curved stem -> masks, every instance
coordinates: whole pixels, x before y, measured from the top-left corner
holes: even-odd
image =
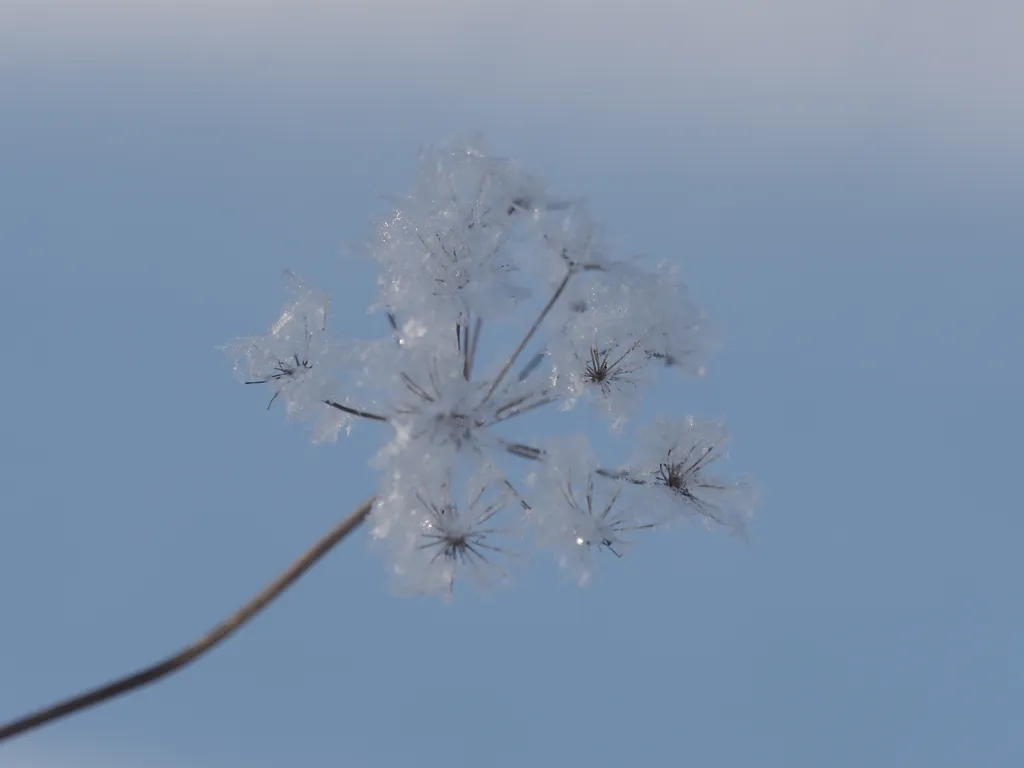
[[[335,526],[252,599],[233,614],[197,640],[177,653],[141,670],[0,726],[0,741],[37,728],[61,718],[148,685],[182,669],[213,649],[248,622],[294,583],[319,560],[353,531],[361,525],[371,511],[374,499],[371,497]]]

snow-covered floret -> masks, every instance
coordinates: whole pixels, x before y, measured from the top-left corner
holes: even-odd
[[[553,390],[563,396],[563,407],[570,408],[582,399],[608,417],[617,429],[636,409],[650,380],[652,368],[670,366],[680,371],[699,375],[703,373],[703,330],[700,313],[687,298],[684,288],[672,271],[663,266],[649,272],[629,263],[609,263],[600,270],[581,275],[569,306],[561,311],[562,332],[551,341],[548,350],[554,374]]]
[[[562,325],[562,332],[549,341],[548,352],[552,368],[552,389],[563,397],[563,408],[572,408],[581,398],[602,413],[620,422],[630,413],[639,401],[645,379],[644,372],[649,360],[643,348],[643,334],[646,329],[635,327],[630,321],[629,306],[616,299],[607,285],[597,285],[577,299],[575,310],[570,309]]]
[[[467,577],[479,586],[486,586],[509,577],[499,563],[514,554],[507,544],[513,528],[501,525],[497,519],[514,497],[504,487],[470,481],[467,487],[479,486],[467,494],[465,503],[461,505],[452,500],[450,479],[439,485],[429,481],[410,495],[398,489],[378,502],[375,516],[378,526],[388,525],[387,536],[379,536],[390,546],[394,575],[403,591],[452,595],[457,578]]]
[[[600,228],[591,216],[584,201],[559,202],[559,204],[535,211],[533,218],[533,229],[545,249],[557,259],[549,260],[551,264],[559,263],[574,271],[600,271],[608,268],[616,263],[609,255],[609,250]]]
[[[289,417],[312,422],[317,442],[334,439],[339,429],[350,421],[350,415],[323,407],[324,401],[336,396],[338,385],[338,362],[342,355],[342,346],[329,336],[326,329],[330,302],[326,295],[305,283],[290,271],[285,272],[293,298],[266,334],[239,341],[227,347],[235,362],[235,371],[245,384],[264,385],[270,392],[267,408],[280,398]]]
[[[634,327],[643,329],[639,335],[642,339],[641,346],[646,358],[688,375],[703,376],[705,372],[704,361],[710,346],[707,321],[702,311],[692,302],[675,266],[663,262],[652,270],[636,270],[623,284],[628,297]]]
[[[471,324],[456,324],[453,344],[446,339],[439,344],[409,342],[395,355],[395,365],[387,379],[391,382],[384,411],[395,431],[393,440],[385,446],[381,454],[385,466],[404,453],[421,457],[448,456],[453,462],[461,455],[478,463],[492,460],[496,454],[510,453],[527,458],[530,451],[500,436],[499,425],[550,403],[554,399],[541,381],[530,382],[498,371],[481,378],[476,377],[476,359],[483,326],[479,317]]]
[[[530,490],[537,495],[537,507],[529,509],[529,520],[537,531],[538,543],[554,551],[561,565],[575,574],[581,584],[589,581],[593,570],[592,555],[605,550],[619,558],[632,542],[622,537],[632,532],[653,528],[657,522],[643,518],[622,501],[629,484],[599,467],[585,439],[559,441],[546,447],[546,460],[541,469],[530,475]]]
[[[633,484],[654,489],[656,494],[648,496],[653,513],[662,518],[701,516],[707,523],[729,528],[743,534],[755,501],[752,487],[745,481],[728,481],[709,474],[710,466],[726,458],[724,447],[729,433],[720,422],[697,421],[692,418],[674,420],[662,418],[639,431],[636,452],[625,469],[612,474]]]
[[[531,254],[524,252],[521,234],[526,218],[549,205],[541,183],[510,160],[487,155],[480,138],[422,152],[419,177],[411,194],[401,202],[394,214],[379,225],[377,243],[370,253],[380,266],[380,305],[390,309],[399,307],[409,315],[450,323],[471,314],[506,312],[530,295],[533,282],[526,269]]]
[[[378,309],[388,324],[380,339],[341,344],[328,336],[328,298],[291,276],[293,299],[267,334],[242,341],[232,349],[242,381],[268,388],[270,403],[282,400],[289,415],[311,420],[317,441],[329,438],[357,419],[382,428],[382,444],[370,464],[381,473],[369,525],[400,583],[416,592],[451,594],[456,578],[468,572],[485,582],[505,573],[494,562],[516,538],[553,550],[585,582],[595,553],[622,554],[631,534],[680,517],[695,516],[741,531],[752,509],[748,485],[711,478],[707,469],[720,457],[725,428],[713,423],[663,420],[639,432],[637,450],[624,468],[610,469],[595,457],[585,435],[549,439],[569,417],[563,412],[581,400],[592,405],[625,435],[624,423],[638,414],[646,385],[666,367],[702,374],[706,325],[674,267],[615,259],[583,203],[549,195],[543,184],[509,159],[492,157],[476,139],[423,152],[414,189],[381,225],[369,253],[380,267]]]

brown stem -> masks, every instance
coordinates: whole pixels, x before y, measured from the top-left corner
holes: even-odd
[[[361,525],[371,511],[374,499],[370,497],[346,518],[340,522],[245,605],[193,643],[177,653],[141,670],[0,726],[0,741],[34,729],[61,718],[150,684],[184,668],[214,648],[248,622],[294,583],[317,562],[349,534]]]

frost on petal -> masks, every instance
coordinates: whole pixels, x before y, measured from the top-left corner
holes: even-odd
[[[616,428],[635,410],[648,378],[646,372],[651,360],[644,347],[650,325],[643,316],[637,319],[628,286],[617,279],[617,272],[610,271],[584,276],[587,288],[572,296],[575,304],[562,313],[562,331],[550,340],[548,348],[554,391],[564,397],[565,407],[572,407],[579,400],[584,400],[601,413],[609,417]]]
[[[630,481],[636,492],[636,503],[645,505],[658,515],[666,518],[699,516],[710,525],[722,526],[742,534],[752,513],[755,496],[752,486],[746,481],[728,481],[711,474],[712,468],[726,458],[724,447],[729,434],[722,423],[689,419],[679,420],[660,419],[639,432],[635,454],[619,476]]]
[[[594,556],[603,552],[620,558],[631,543],[626,537],[629,533],[654,527],[655,523],[641,519],[620,499],[628,484],[622,480],[602,474],[585,438],[577,437],[554,441],[545,445],[546,460],[540,468],[530,476],[531,507],[529,517],[539,544],[553,551],[562,567],[574,574],[580,584],[588,583],[592,573]]]
[[[325,405],[323,401],[337,397],[339,365],[343,357],[341,344],[330,337],[326,328],[330,299],[287,271],[292,298],[267,333],[238,341],[227,349],[233,358],[236,375],[246,384],[261,385],[269,392],[267,408],[281,400],[289,417],[311,422],[317,442],[334,439],[340,429],[348,424],[352,417]]]
[[[399,375],[395,392],[392,396],[394,414],[392,421],[404,440],[420,444],[420,451],[435,450],[450,450],[453,457],[462,454],[477,453],[495,447],[489,431],[487,413],[478,406],[482,396],[483,383],[465,379],[456,367],[442,365],[433,359],[425,370],[402,371]]]
[[[469,314],[494,313],[508,310],[530,295],[531,275],[524,271],[522,232],[525,216],[546,201],[541,183],[508,159],[489,156],[478,137],[468,141],[427,149],[421,155],[419,177],[412,191],[379,226],[377,240],[371,254],[380,266],[381,306],[432,320],[454,322]]]
[[[588,271],[605,269],[611,262],[609,251],[601,229],[592,217],[584,201],[575,201],[571,205],[552,207],[535,212],[532,224],[537,237],[542,242],[550,265],[558,264],[562,273],[567,268],[576,271]]]
[[[571,397],[586,396],[607,411],[617,412],[620,406],[610,400],[618,400],[626,411],[640,393],[635,390],[649,379],[647,371],[654,367],[673,367],[682,372],[703,375],[703,361],[708,344],[704,316],[689,299],[685,287],[674,270],[664,265],[654,270],[645,270],[635,263],[615,262],[605,266],[601,271],[587,274],[578,282],[571,302],[561,313],[562,335],[551,345],[552,359],[563,387]]]
[[[628,286],[627,300],[634,325],[643,328],[641,348],[648,359],[686,374],[700,376],[704,375],[704,361],[710,346],[710,337],[707,320],[702,311],[693,303],[676,267],[663,262],[653,271],[631,270],[633,276],[623,283]]]
[[[454,461],[460,460],[475,464],[490,460],[495,454],[516,453],[498,431],[501,424],[553,402],[541,379],[529,381],[508,375],[496,385],[495,378],[476,377],[475,353],[482,326],[477,323],[472,326],[455,326],[456,333],[445,339],[456,338],[455,343],[429,343],[438,333],[403,345],[396,353],[399,363],[388,373],[380,377],[388,382],[387,398],[389,419],[394,429],[394,437],[377,458],[386,464],[391,457],[408,451],[423,456],[447,455]]]
[[[498,519],[512,497],[502,485],[468,483],[460,504],[453,499],[450,479],[440,484],[434,480],[413,491],[399,484],[382,493],[374,511],[374,535],[386,548],[397,585],[402,592],[452,596],[456,581],[469,580],[479,587],[488,587],[510,578],[500,563],[512,554],[508,541],[511,530]]]

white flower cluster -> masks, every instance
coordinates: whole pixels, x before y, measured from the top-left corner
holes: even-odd
[[[711,524],[741,532],[753,508],[748,484],[723,480],[710,473],[723,454],[727,434],[721,424],[688,419],[662,419],[637,431],[634,454],[623,466],[607,467],[597,459],[584,436],[523,441],[520,417],[546,415],[546,428],[578,403],[592,408],[620,433],[655,372],[666,368],[702,375],[703,317],[691,303],[676,271],[667,265],[645,269],[635,261],[616,260],[608,252],[583,203],[550,195],[542,182],[509,160],[492,156],[475,140],[423,152],[416,187],[380,227],[370,251],[380,270],[377,310],[386,318],[390,333],[375,342],[338,341],[328,333],[328,298],[290,274],[294,296],[268,333],[232,345],[236,370],[245,383],[263,385],[291,416],[311,422],[316,441],[333,439],[354,421],[377,422],[387,438],[372,463],[381,475],[370,523],[403,586],[413,591],[451,594],[457,578],[472,574],[479,581],[503,580],[507,563],[529,542],[551,550],[584,582],[589,576],[592,554],[604,551],[620,557],[630,534],[685,517],[699,517]],[[486,355],[484,341],[500,348]]]

